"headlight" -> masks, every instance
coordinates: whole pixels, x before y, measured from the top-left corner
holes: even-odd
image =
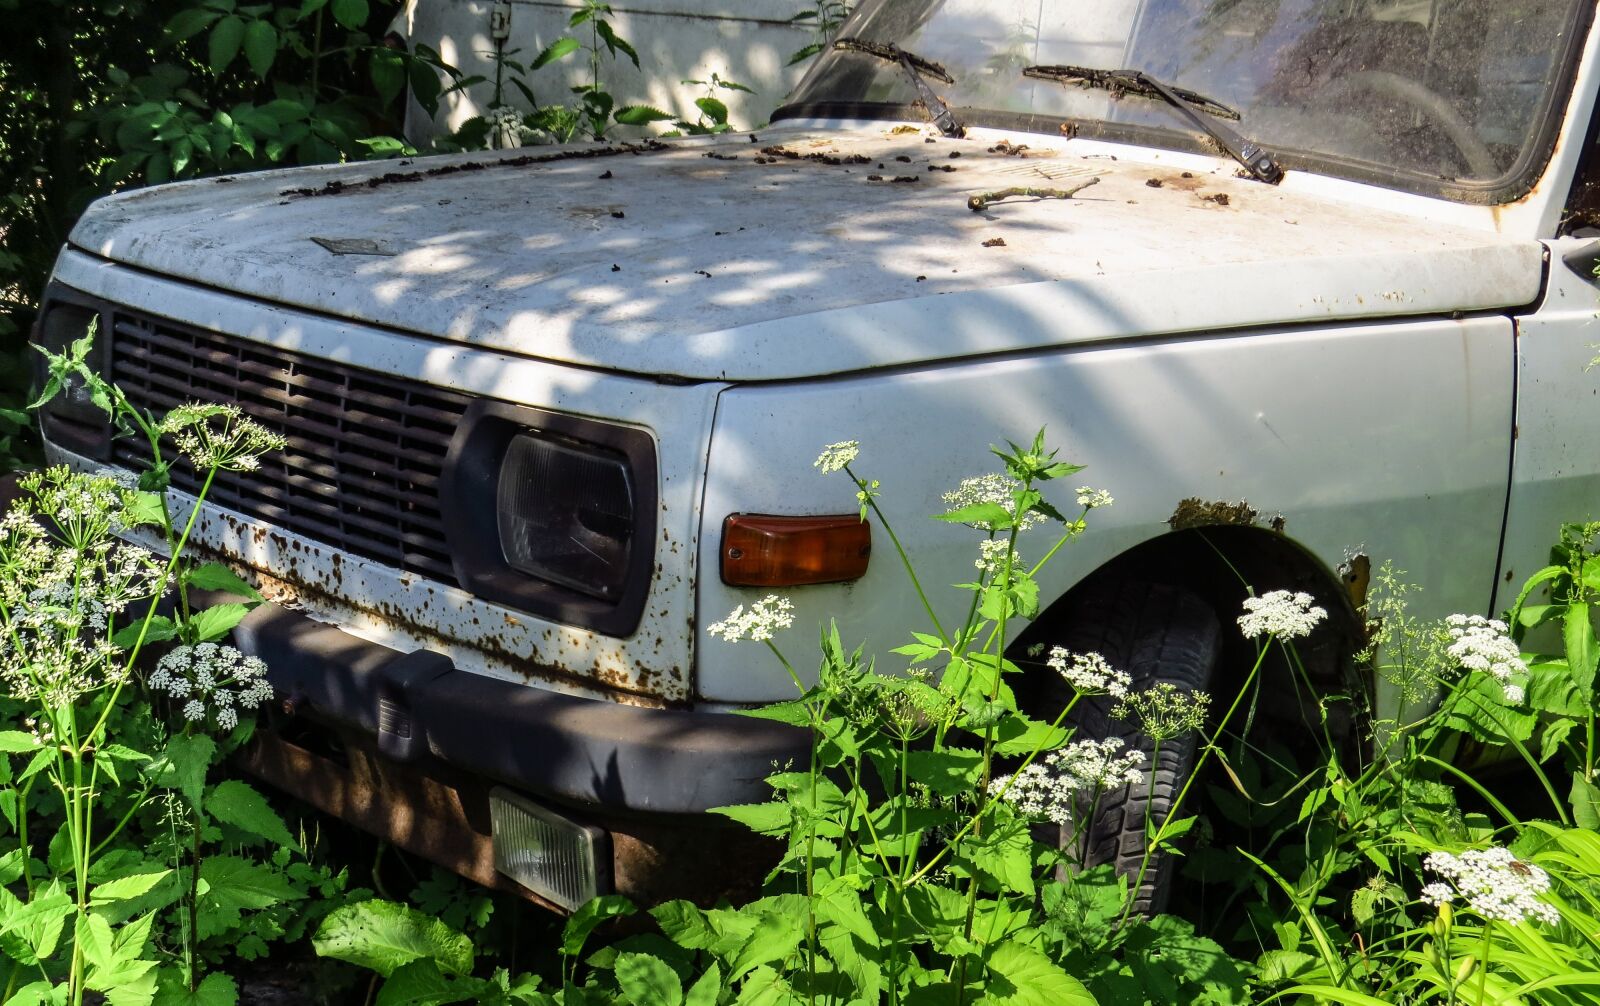
[[[620,595],[627,579],[634,520],[634,496],[626,460],[585,447],[571,446],[535,435],[520,434],[510,442],[499,472],[496,513],[501,545],[507,563],[514,569],[599,598],[612,599]]]
[[[654,440],[643,430],[479,398],[468,409],[455,433],[444,468],[440,496],[455,571],[460,585],[485,600],[613,636],[631,635],[640,623],[651,582],[657,527],[657,479]]]

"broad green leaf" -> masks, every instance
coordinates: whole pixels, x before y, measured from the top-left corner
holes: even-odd
[[[570,916],[564,927],[560,952],[565,956],[577,956],[593,930],[609,919],[633,914],[638,910],[631,900],[621,895],[603,895],[595,898],[586,903]]]
[[[695,105],[709,118],[716,123],[727,123],[729,112],[725,103],[713,97],[705,96],[695,100]]]
[[[40,745],[38,738],[34,735],[24,731],[6,730],[0,732],[0,753],[30,753],[40,750]]]
[[[17,962],[30,964],[53,957],[67,918],[73,911],[73,903],[58,879],[45,889],[36,889],[32,898],[25,903],[5,889],[0,887],[0,950]]]
[[[1577,725],[1574,720],[1562,718],[1552,721],[1545,725],[1541,736],[1539,758],[1540,763],[1547,761],[1560,750],[1561,743]]]
[[[447,1004],[482,1001],[491,988],[491,984],[477,979],[452,979],[444,975],[433,960],[425,958],[413,961],[398,968],[384,983],[377,997],[375,1006],[443,1006]]]
[[[1065,743],[1070,736],[1070,732],[1067,728],[1033,720],[1020,713],[1015,713],[1002,718],[996,733],[995,752],[1004,756],[1025,756],[1033,753],[1053,750]]]
[[[144,771],[159,786],[176,790],[196,809],[200,809],[205,777],[216,755],[216,745],[212,739],[204,735],[187,736],[179,734],[169,740],[166,751]]]
[[[251,68],[258,78],[265,78],[270,70],[276,58],[279,40],[278,33],[271,23],[264,19],[257,19],[250,22],[244,34],[243,46],[247,61]]]
[[[743,977],[755,968],[784,958],[797,947],[804,934],[805,927],[798,919],[790,915],[772,912],[764,914],[759,918],[753,931],[730,962],[729,979],[736,980]]]
[[[231,14],[221,18],[212,29],[209,38],[208,63],[213,72],[222,72],[236,57],[243,42],[245,30],[245,21]]]
[[[319,956],[335,958],[367,968],[387,977],[404,965],[419,960],[432,960],[445,974],[468,975],[473,969],[474,951],[471,940],[433,917],[401,904],[378,899],[339,907],[326,917],[313,938],[313,946]]]
[[[199,923],[199,937],[206,938],[224,933],[240,924],[243,911],[263,909],[282,902],[302,899],[305,895],[274,868],[232,856],[212,856],[203,861],[199,871],[201,884]]]
[[[954,523],[960,523],[972,525],[984,525],[992,529],[999,530],[1010,528],[1012,521],[1010,513],[1004,506],[997,503],[977,503],[934,516],[934,519]]]
[[[298,847],[282,819],[270,806],[264,796],[243,782],[236,780],[225,780],[214,787],[205,797],[204,806],[206,813],[217,820],[264,840],[272,845],[294,849]]]
[[[684,997],[680,979],[674,970],[661,959],[644,953],[624,953],[617,956],[613,969],[617,982],[634,1006],[682,1006]]]
[[[686,900],[676,900],[663,903],[650,909],[650,913],[665,934],[677,944],[686,948],[696,950],[708,949],[717,941],[718,933],[709,920],[705,911]]]
[[[238,603],[224,603],[204,610],[195,615],[190,622],[200,642],[217,640],[227,635],[248,614],[249,609],[246,605]]]
[[[788,802],[772,802],[713,808],[711,812],[738,821],[757,833],[767,835],[782,835],[788,832],[794,814]]]
[[[989,984],[980,1003],[1008,1006],[1096,1006],[1096,1000],[1079,981],[1062,970],[1040,950],[1015,942],[1006,942],[995,947],[987,962],[990,975]]]
[[[165,27],[166,34],[174,41],[183,41],[197,34],[219,18],[219,12],[196,6],[182,10],[169,20]]]
[[[331,0],[330,9],[334,19],[338,24],[348,29],[360,29],[365,23],[369,14],[369,6],[367,0]]]
[[[617,123],[625,125],[643,125],[654,122],[670,120],[674,118],[673,114],[648,105],[627,105],[616,110],[613,117]]]
[[[224,591],[256,601],[263,600],[262,596],[247,582],[228,567],[220,563],[207,563],[188,571],[183,577],[189,586],[203,590]]]
[[[1600,830],[1600,788],[1585,778],[1580,770],[1573,773],[1569,799],[1573,813],[1573,821],[1577,826],[1591,831]]]
[[[714,962],[709,968],[690,988],[684,998],[684,1006],[716,1006],[721,992],[722,984],[720,966]]]
[[[369,74],[380,101],[386,106],[393,102],[404,88],[406,76],[402,58],[391,50],[379,48],[373,51],[369,64]]]
[[[530,72],[539,69],[548,64],[566,57],[581,48],[581,43],[575,38],[568,36],[564,36],[557,39],[538,54],[528,67]]]
[[[90,890],[90,900],[93,905],[106,904],[141,897],[151,891],[168,878],[173,875],[175,871],[167,869],[159,871],[135,874],[98,884],[93,885]]]
[[[1585,603],[1574,603],[1569,605],[1564,621],[1564,638],[1567,662],[1574,681],[1583,694],[1589,694],[1594,684],[1597,659],[1600,659],[1600,649],[1597,645],[1589,605]]]
[[[238,1006],[238,989],[233,979],[226,974],[214,972],[205,976],[194,991],[190,991],[177,973],[176,969],[163,969],[153,1006]]]
[[[144,628],[144,619],[139,619],[117,631],[113,636],[113,642],[121,648],[130,649],[139,642],[141,630],[144,631],[143,640],[145,644],[170,640],[176,637],[176,625],[170,618],[163,616],[152,616],[149,620],[148,628]]]

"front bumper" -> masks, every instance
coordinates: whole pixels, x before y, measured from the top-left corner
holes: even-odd
[[[256,607],[235,630],[235,646],[266,661],[269,678],[290,711],[375,736],[378,753],[401,764],[429,758],[563,805],[615,812],[675,815],[699,813],[714,807],[771,799],[764,779],[776,765],[803,762],[810,748],[806,732],[769,721],[728,714],[640,707],[571,696],[456,669],[445,655],[426,650],[403,653],[356,637],[333,626],[269,603]]]

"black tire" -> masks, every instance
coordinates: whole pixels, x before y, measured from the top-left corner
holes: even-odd
[[[1089,589],[1064,619],[1029,635],[1077,653],[1099,652],[1111,666],[1129,673],[1137,690],[1165,681],[1183,690],[1209,690],[1221,646],[1220,626],[1213,610],[1193,594],[1180,588],[1134,581],[1118,581]],[[1156,766],[1148,762],[1156,746],[1133,725],[1110,715],[1117,701],[1102,696],[1080,701],[1070,719],[1080,738],[1122,737],[1129,748],[1145,751],[1147,771],[1153,768],[1154,786],[1127,787],[1102,794],[1077,856],[1083,868],[1109,863],[1134,883],[1145,855],[1147,818],[1162,823],[1195,764],[1199,739],[1194,733],[1161,744]],[[1178,864],[1172,856],[1154,856],[1134,897],[1134,911],[1146,914],[1160,913],[1168,902]],[[1032,695],[1059,710],[1071,692],[1053,673]],[[1183,813],[1194,813],[1194,806],[1186,802]]]

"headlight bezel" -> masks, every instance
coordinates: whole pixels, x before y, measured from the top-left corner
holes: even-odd
[[[479,398],[469,407],[451,443],[442,472],[441,498],[447,523],[447,540],[460,586],[482,599],[555,621],[617,637],[630,636],[639,626],[650,589],[659,502],[654,439],[644,430],[500,401]],[[624,464],[630,481],[633,507],[632,531],[620,590],[611,598],[598,597],[515,568],[505,557],[497,509],[502,465],[514,440],[525,435],[547,438],[566,448],[599,452]]]

